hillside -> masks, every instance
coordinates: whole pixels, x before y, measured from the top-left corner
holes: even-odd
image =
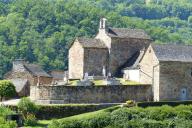
[[[11,61],[16,58],[23,58],[32,63],[37,63],[43,66],[45,70],[58,69],[67,69],[67,62],[68,48],[75,38],[80,36],[93,37],[97,32],[100,17],[106,17],[108,20],[108,26],[119,27],[138,28],[143,29],[151,36],[155,43],[177,43],[192,44],[192,0],[146,0],[147,2],[143,0],[68,0],[1,0],[0,3],[0,79],[11,67]]]

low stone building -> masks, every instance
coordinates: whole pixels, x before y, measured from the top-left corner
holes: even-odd
[[[40,85],[47,85],[51,84],[52,80],[52,76],[47,73],[38,65],[34,64],[30,64],[26,63],[23,59],[18,59],[14,61],[13,62],[13,66],[12,70],[5,74],[4,79],[6,79],[11,80],[16,87],[16,91],[18,92],[19,96],[28,96],[30,91],[29,88],[29,86],[36,86],[37,84]]]
[[[158,45],[152,44],[146,49],[145,53],[139,63],[136,63],[137,71],[139,71],[139,82],[146,84],[151,84],[152,86],[153,100],[157,101],[168,100],[192,100],[192,82],[191,84],[192,78],[192,46],[188,45],[184,45],[166,44]],[[132,72],[131,76],[135,75]],[[130,70],[132,69],[127,69]]]
[[[108,75],[109,72],[113,76],[117,76],[121,73],[122,67],[133,55],[142,49],[144,49],[148,47],[151,41],[150,37],[145,33],[145,31],[139,29],[117,28],[112,28],[106,27],[106,19],[102,18],[100,22],[100,26],[99,31],[95,38],[91,39],[81,38],[77,38],[73,43],[69,50],[69,79],[82,79],[85,73],[87,73],[90,75],[102,75],[102,70],[104,66]]]

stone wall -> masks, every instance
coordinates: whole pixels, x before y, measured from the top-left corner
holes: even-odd
[[[159,96],[160,100],[192,100],[192,79],[192,74],[191,76],[192,70],[192,63],[182,62],[160,62],[160,79]],[[186,89],[186,98],[184,99],[182,99],[182,89]]]
[[[61,104],[66,103],[64,104],[71,103],[122,103],[128,100],[144,101],[151,100],[152,96],[151,89],[151,85],[137,85],[127,86],[119,85],[116,85],[112,86],[41,86],[37,87],[33,86],[31,88],[31,93],[30,97],[38,102],[47,104],[50,103],[56,104],[60,103]]]
[[[131,38],[127,39],[121,38],[112,38],[111,44],[110,55],[110,63],[109,61],[110,66],[110,70],[113,75],[115,75],[117,72],[119,67],[120,67],[127,62],[128,59],[134,55],[132,54],[134,54],[144,48],[146,48],[148,47],[151,40],[143,39],[137,39]]]
[[[152,47],[150,46],[149,46],[145,53],[144,57],[143,58],[140,63],[140,82],[146,84],[152,84],[153,87],[152,88],[153,93],[154,97],[154,100],[157,101],[159,100],[159,66],[159,62],[154,52]]]
[[[105,69],[107,67],[108,57],[108,49],[98,48],[97,49],[93,48],[85,48],[84,51],[84,73],[86,73],[86,71],[89,75],[94,76],[102,76],[103,65],[104,67],[105,65]]]
[[[69,58],[68,56],[69,62],[69,79],[79,79],[83,78],[84,73],[83,75],[84,59],[84,50],[80,43],[76,40],[72,46],[69,50]]]

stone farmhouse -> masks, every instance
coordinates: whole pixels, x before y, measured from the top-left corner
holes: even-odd
[[[148,83],[152,85],[153,98],[155,101],[164,100],[191,100],[192,98],[192,82],[191,84],[192,78],[192,46],[188,45],[171,45],[167,44],[161,45],[157,45],[151,44],[146,51],[143,57],[138,66],[139,67],[138,69],[140,73],[140,82],[144,83]]]
[[[29,96],[30,94],[30,86],[45,85],[50,85],[53,81],[57,80],[62,80],[63,78],[63,77],[61,78],[64,72],[62,74],[61,71],[53,71],[49,74],[42,69],[39,65],[35,64],[30,64],[26,63],[23,59],[15,59],[17,60],[13,61],[13,66],[11,71],[5,74],[4,79],[7,79],[12,81],[16,88],[16,90],[19,96]]]

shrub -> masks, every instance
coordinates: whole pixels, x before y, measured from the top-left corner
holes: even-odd
[[[32,114],[34,114],[38,111],[38,107],[34,104],[36,103],[34,103],[28,98],[25,97],[21,99],[18,104],[18,108],[22,113],[25,117],[28,113]]]
[[[5,117],[5,116],[10,114],[14,114],[14,112],[9,109],[5,107],[1,106],[0,109],[0,117]]]
[[[37,124],[37,120],[34,114],[30,114],[30,113],[26,115],[24,125],[27,126],[35,126]]]
[[[16,128],[17,126],[16,122],[12,121],[7,121],[2,117],[0,117],[0,128]]]
[[[192,101],[162,101],[158,102],[138,102],[137,105],[139,107],[145,107],[160,106],[167,105],[171,106],[186,105],[191,105],[192,103]]]
[[[38,105],[38,111],[36,115],[37,118],[40,119],[45,119],[58,118],[62,118],[71,116],[81,114],[83,113],[95,111],[101,109],[112,106],[114,105],[105,105],[89,104],[64,104],[62,105]]]
[[[180,118],[190,120],[192,120],[192,112],[191,111],[181,110],[183,111],[179,111],[177,114],[177,117]]]
[[[15,85],[14,87],[13,83],[7,80],[1,80],[0,83],[0,99],[2,102],[3,98],[9,98],[15,96],[16,94]]]

